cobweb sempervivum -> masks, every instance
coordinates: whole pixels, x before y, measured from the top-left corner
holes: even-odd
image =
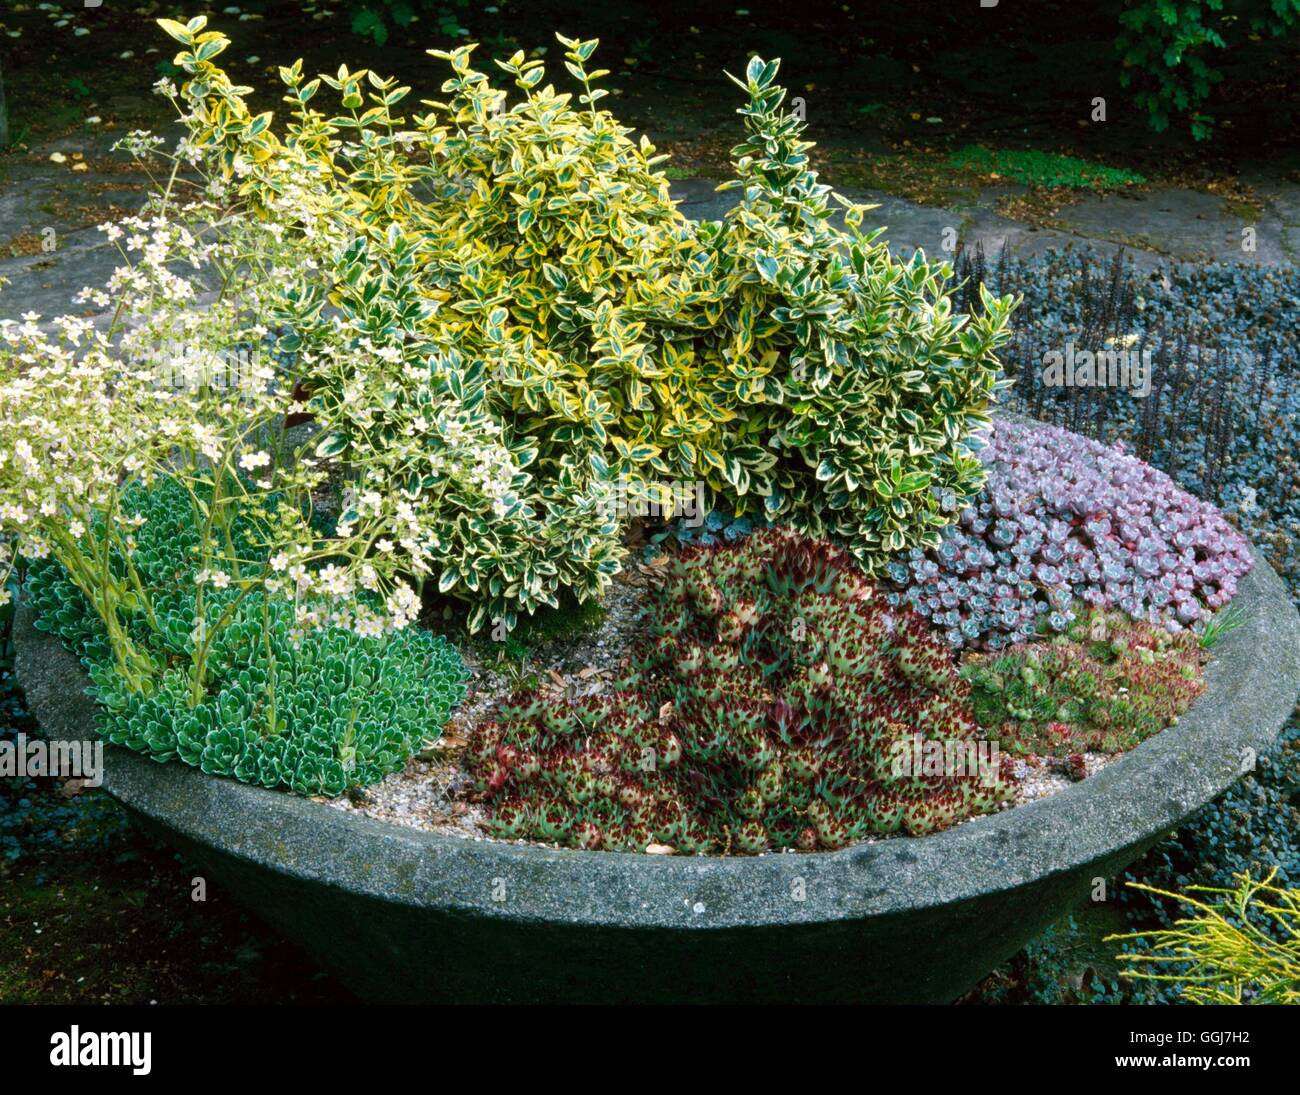
[[[939,549],[890,564],[889,575],[901,589],[891,595],[895,603],[907,603],[942,628],[951,644],[999,650],[1045,629],[1060,634],[1074,622],[1073,600],[1121,610],[1131,617],[1175,630],[1201,623],[1235,596],[1237,580],[1253,565],[1249,545],[1216,508],[1178,488],[1168,476],[1123,451],[1054,427],[1031,427],[998,420],[982,456],[990,476],[979,497],[946,532]]]
[[[951,652],[918,615],[890,607],[842,550],[784,529],[764,529],[739,544],[689,550],[669,563],[662,588],[646,610],[645,632],[613,694],[553,699],[521,692],[500,705],[496,720],[477,727],[467,746],[467,762],[478,792],[492,805],[494,833],[594,849],[643,849],[653,842],[687,853],[833,849],[874,834],[931,832],[1007,802],[1012,791],[993,762],[981,765],[968,688],[958,677]],[[927,746],[945,756],[947,763],[913,764]]]

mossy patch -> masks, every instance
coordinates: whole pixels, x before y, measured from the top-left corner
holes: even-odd
[[[1107,191],[1120,190],[1147,182],[1145,176],[1135,172],[1094,163],[1071,156],[1037,150],[990,149],[979,145],[968,145],[954,152],[947,161],[949,166],[992,179],[1000,179],[1029,186]]]

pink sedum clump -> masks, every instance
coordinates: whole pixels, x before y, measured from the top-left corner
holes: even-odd
[[[1125,452],[1059,428],[996,421],[982,458],[990,470],[986,487],[932,552],[916,552],[890,568],[890,575],[903,589],[896,596],[941,627],[952,644],[997,650],[1046,629],[1060,634],[1075,620],[1071,604],[1078,599],[1097,608],[1118,608],[1133,618],[1175,630],[1200,624],[1235,596],[1238,581],[1253,565],[1248,541],[1211,505],[1180,489],[1167,475]]]

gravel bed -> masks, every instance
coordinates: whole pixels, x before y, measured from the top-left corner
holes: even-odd
[[[481,661],[463,653],[471,673],[466,699],[456,711],[439,739],[409,762],[404,769],[369,787],[356,789],[335,798],[316,798],[329,806],[393,823],[466,839],[490,839],[482,829],[488,815],[483,806],[464,797],[468,782],[457,761],[469,731],[489,717],[496,703],[518,688],[521,677],[535,675],[543,693],[594,694],[604,689],[622,661],[637,632],[641,603],[652,587],[653,566],[628,567],[614,579],[604,598],[604,617],[595,629],[536,647],[520,671],[504,671],[491,661]]]
[[[603,690],[623,660],[637,632],[641,605],[655,585],[653,565],[632,567],[617,576],[606,593],[603,619],[595,629],[536,647],[521,670],[464,655],[471,672],[466,698],[438,740],[410,760],[404,769],[369,787],[354,789],[339,797],[315,799],[332,807],[391,823],[464,839],[496,840],[484,831],[489,814],[482,804],[467,800],[468,779],[457,763],[469,730],[490,717],[496,703],[518,688],[521,680],[533,674],[545,694],[594,694]],[[1014,759],[1012,771],[1016,784],[1016,800],[1003,808],[1010,809],[1049,796],[1098,771],[1124,754],[1084,753],[1082,773],[1072,769],[1068,760],[1040,755]]]

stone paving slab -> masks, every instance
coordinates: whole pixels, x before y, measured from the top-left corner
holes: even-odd
[[[1117,195],[1090,195],[1060,211],[1058,219],[1080,237],[1133,243],[1137,247],[1181,261],[1236,261],[1269,265],[1287,261],[1288,256],[1283,241],[1283,223],[1274,210],[1267,207],[1261,217],[1248,217],[1233,209],[1219,196],[1197,191],[1172,189]],[[1243,249],[1243,229],[1254,228],[1254,252]]]
[[[1056,227],[1041,227],[1010,219],[995,210],[998,199],[1027,189],[1007,186],[985,188],[971,203],[951,208],[924,206],[878,191],[844,188],[844,196],[880,206],[871,215],[875,223],[887,226],[886,238],[893,252],[904,257],[919,248],[932,255],[941,251],[945,232],[954,228],[963,247],[982,245],[987,254],[995,254],[1006,244],[1015,255],[1034,255],[1071,244],[1088,243],[1104,254],[1124,249],[1141,269],[1166,261],[1238,261],[1266,266],[1296,260],[1300,253],[1300,186],[1272,182],[1255,185],[1266,207],[1259,217],[1246,218],[1215,194],[1173,189],[1118,195],[1087,195],[1059,210]],[[717,219],[739,201],[736,192],[716,193],[710,180],[695,179],[673,182],[672,191],[685,214],[696,219]],[[1255,228],[1255,251],[1242,249],[1242,228]]]
[[[962,247],[980,246],[992,257],[1006,244],[1014,255],[1032,255],[1071,244],[1089,244],[1106,254],[1122,248],[1147,270],[1161,261],[1240,261],[1264,265],[1296,261],[1300,254],[1300,186],[1273,181],[1255,184],[1266,210],[1256,221],[1255,252],[1241,249],[1241,230],[1248,222],[1217,196],[1183,189],[1121,195],[1089,195],[1059,211],[1056,228],[1039,228],[998,214],[995,202],[1011,188],[989,188],[968,205],[952,208],[923,206],[883,192],[848,188],[845,197],[879,206],[870,217],[887,228],[885,237],[895,255],[906,257],[919,248],[932,256],[944,254],[944,244],[954,231]],[[34,310],[46,318],[67,311],[82,311],[71,299],[84,285],[101,286],[120,262],[120,254],[94,228],[60,232],[55,253],[0,259],[0,273],[12,281],[0,297],[0,316],[12,317]],[[28,160],[12,167],[0,189],[0,243],[23,233],[39,234],[53,219],[47,211],[51,193],[68,181],[50,173],[49,165]],[[740,200],[737,191],[718,192],[712,179],[673,180],[670,188],[684,215],[696,219],[719,219]],[[98,186],[97,200],[129,206],[139,193],[112,185],[122,177],[86,171],[77,180]]]
[[[1276,221],[1279,245],[1287,260],[1294,262],[1300,261],[1300,186],[1289,184],[1283,185],[1271,180],[1265,180],[1254,183],[1257,193],[1263,198]]]
[[[85,286],[99,287],[106,283],[116,267],[122,264],[122,258],[117,249],[106,241],[102,233],[93,228],[76,231],[61,237],[58,249],[52,253],[0,260],[0,275],[9,278],[10,284],[0,290],[0,318],[16,318],[20,312],[34,311],[46,319],[62,314],[95,315],[92,305],[74,303],[73,297]]]
[[[960,242],[964,217],[960,211],[919,205],[880,191],[856,188],[837,188],[846,198],[878,207],[867,214],[870,224],[886,226],[885,238],[894,254],[905,257],[919,249],[932,256],[942,252],[946,236]],[[703,178],[673,181],[671,191],[683,214],[693,219],[721,219],[739,200],[739,191],[716,192],[717,183]],[[834,221],[843,226],[842,215],[837,213]]]

